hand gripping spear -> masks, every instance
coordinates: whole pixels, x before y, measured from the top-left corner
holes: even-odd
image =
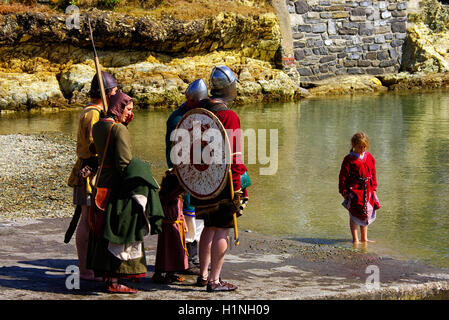
[[[108,106],[105,92],[104,88],[103,79],[101,72],[101,70],[98,56],[96,50],[93,35],[90,21],[90,17],[88,16],[87,18],[90,35],[90,37],[92,44],[94,55],[95,66],[101,95],[102,103],[103,103],[104,113],[106,114],[108,110]]]

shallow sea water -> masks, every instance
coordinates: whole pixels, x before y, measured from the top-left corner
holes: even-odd
[[[305,100],[298,103],[283,103],[246,105],[235,109],[240,116],[242,129],[256,133],[257,150],[261,152],[261,156],[256,154],[256,163],[247,164],[251,180],[249,207],[239,220],[240,232],[250,231],[284,236],[304,242],[351,247],[348,212],[341,206],[342,198],[338,192],[338,178],[341,162],[350,149],[350,138],[356,131],[365,131],[371,139],[370,151],[376,160],[378,192],[382,207],[377,213],[377,219],[369,228],[369,237],[377,242],[356,250],[364,250],[422,262],[442,267],[449,267],[449,92],[439,91],[428,93],[387,94],[378,96],[363,96]],[[134,155],[151,162],[154,176],[159,182],[166,168],[165,157],[165,122],[171,111],[138,110],[134,120],[130,125]],[[78,112],[62,112],[51,114],[14,114],[0,117],[0,134],[23,133],[38,133],[44,131],[59,131],[76,138]],[[253,146],[245,139],[245,164],[250,162],[248,145]],[[270,141],[275,142],[275,136],[270,134],[270,129],[277,131],[277,147],[270,148]],[[274,174],[260,174],[271,165]]]

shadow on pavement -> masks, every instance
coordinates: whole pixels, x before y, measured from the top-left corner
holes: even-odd
[[[102,282],[80,280],[80,289],[68,289],[65,282],[71,273],[66,274],[66,268],[70,266],[77,266],[78,261],[69,259],[37,259],[39,260],[22,261],[18,261],[18,265],[0,267],[0,287],[21,290],[26,290],[33,291],[37,293],[42,292],[61,294],[89,296],[90,295],[95,296],[105,292],[105,284]],[[172,291],[193,292],[205,289],[196,287],[194,280],[188,279],[181,283],[163,284],[156,284],[151,280],[151,276],[154,270],[154,266],[148,266],[148,271],[147,276],[137,283],[124,280],[126,284],[143,292],[151,292]]]
[[[72,265],[77,266],[77,260],[63,259],[37,259],[39,260],[22,261],[18,261],[19,265],[11,266],[5,266],[0,268],[0,287],[22,290],[28,290],[38,292],[50,292],[59,294],[88,295],[96,295],[96,292],[103,290],[104,284],[100,282],[96,282],[80,280],[80,289],[75,290],[71,290],[66,287],[66,280],[68,276],[66,273],[66,268]],[[23,266],[28,264],[29,267]]]

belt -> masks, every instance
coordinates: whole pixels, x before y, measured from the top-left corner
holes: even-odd
[[[189,255],[188,252],[186,245],[186,240],[184,228],[184,221],[182,220],[173,220],[163,219],[162,222],[168,224],[177,224],[179,228],[179,232],[181,233],[181,240],[183,248],[188,256]]]

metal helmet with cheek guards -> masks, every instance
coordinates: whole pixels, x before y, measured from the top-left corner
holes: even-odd
[[[186,99],[188,103],[197,103],[202,100],[208,98],[208,89],[206,83],[203,79],[198,79],[194,81],[188,86],[188,87],[185,93]]]
[[[232,70],[229,67],[225,66],[215,66],[211,73],[210,80],[211,91],[212,90],[218,90],[225,89],[238,80],[236,76]]]

